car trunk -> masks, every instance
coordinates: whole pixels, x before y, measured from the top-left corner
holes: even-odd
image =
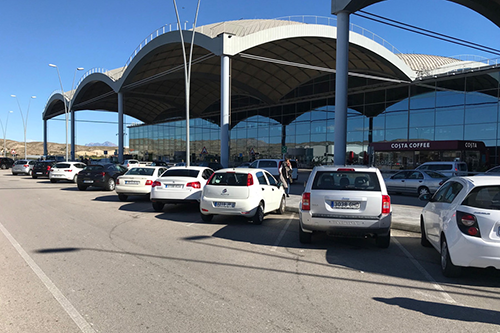
[[[370,192],[346,191],[338,192],[340,191],[317,190],[315,191],[311,191],[310,204],[311,202],[311,212],[313,216],[322,217],[354,218],[355,219],[362,215],[365,218],[369,219],[370,217],[377,218],[382,214],[382,194],[376,191]]]

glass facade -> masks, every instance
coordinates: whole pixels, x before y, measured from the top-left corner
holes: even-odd
[[[477,162],[483,164],[497,164],[498,148],[500,144],[500,123],[499,118],[500,106],[499,71],[482,75],[455,77],[429,82],[383,89],[371,94],[350,95],[347,125],[347,151],[357,159],[355,163],[364,163],[370,142],[410,141],[472,140],[484,142],[489,152],[487,160]],[[237,122],[231,123],[230,138],[230,165],[236,165],[257,158],[278,158],[282,156],[282,146],[287,146],[287,155],[298,160],[299,164],[306,166],[332,162],[335,121],[334,99],[330,98],[315,98],[312,94],[309,101],[291,104],[284,100],[281,106],[256,108],[252,110],[240,111],[233,105],[232,116]],[[133,126],[129,128],[131,153],[140,156],[147,151],[150,159],[158,158],[179,162],[185,158],[185,120],[158,124]],[[205,159],[218,159],[220,152],[220,129],[217,123],[202,119],[190,119],[191,158],[193,162]],[[377,155],[376,163],[382,165],[391,163],[389,154]],[[309,84],[314,92],[316,86],[324,85],[324,79]],[[412,155],[408,164],[424,162]],[[374,119],[370,132],[370,118]],[[208,154],[201,154],[204,147]]]

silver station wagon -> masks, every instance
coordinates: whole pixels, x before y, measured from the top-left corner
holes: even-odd
[[[310,243],[313,232],[320,231],[335,236],[364,237],[369,236],[374,237],[377,245],[382,248],[387,248],[390,243],[390,230],[392,215],[390,200],[384,181],[379,169],[371,167],[335,166],[320,166],[314,168],[309,177],[303,194],[299,212],[299,239],[301,243]]]

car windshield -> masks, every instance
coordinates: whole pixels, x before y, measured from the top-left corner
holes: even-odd
[[[128,175],[135,175],[148,176],[152,176],[154,173],[155,169],[153,168],[132,168],[125,174]]]
[[[366,191],[381,191],[380,186],[376,172],[370,172],[332,171],[320,171],[316,173],[312,186],[312,190],[343,190]]]
[[[224,173],[215,173],[213,177],[211,178],[209,183],[210,185],[231,186],[247,186],[248,173],[222,172]]]
[[[500,186],[497,185],[493,186],[485,186],[475,187],[467,196],[462,203],[462,205],[478,208],[496,210],[500,210]]]
[[[161,176],[164,177],[173,177],[177,176],[184,177],[190,177],[195,178],[198,176],[199,172],[199,170],[187,169],[169,169]]]

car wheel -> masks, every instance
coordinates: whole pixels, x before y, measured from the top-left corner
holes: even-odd
[[[281,199],[280,205],[277,211],[275,211],[279,214],[284,214],[286,206],[286,200],[284,196]]]
[[[390,244],[390,237],[391,239],[390,229],[387,235],[377,235],[375,240],[376,244],[379,248],[388,248]]]
[[[1,164],[0,167],[2,169],[6,169],[7,168],[5,164]]]
[[[211,214],[206,215],[201,213],[200,213],[202,221],[205,222],[211,222],[213,218],[213,215]]]
[[[75,183],[77,183],[77,176],[76,174],[73,178],[72,182]]]
[[[13,172],[12,171],[12,175],[16,176],[18,174]]]
[[[50,179],[51,184],[52,183],[56,183],[58,181],[55,179]]]
[[[122,194],[118,194],[118,197],[120,201],[126,201],[128,197],[127,195]]]
[[[252,218],[252,222],[257,225],[259,225],[263,223],[264,216],[263,203],[261,202],[257,208],[257,210],[255,214]]]
[[[300,243],[305,244],[310,244],[312,241],[312,232],[304,232],[302,228],[300,222],[299,223],[299,239]]]
[[[420,196],[424,194],[429,194],[430,192],[428,188],[424,186],[420,186],[422,187],[419,187],[417,192],[419,193],[416,193]]]
[[[28,172],[28,176],[32,176],[32,170],[29,170]]]
[[[115,180],[113,178],[109,178],[107,183],[106,186],[106,190],[109,191],[113,191],[115,188]]]
[[[420,224],[421,234],[421,245],[424,247],[432,247],[432,245],[427,238],[425,229],[424,225],[424,221],[422,216],[421,218]]]
[[[84,191],[87,189],[87,186],[78,184],[77,186],[79,190]]]
[[[164,205],[163,203],[157,202],[153,202],[152,204],[153,208],[156,212],[160,212],[163,211]]]
[[[446,238],[443,237],[441,244],[441,266],[442,274],[446,277],[457,277],[461,275],[461,267],[457,266],[456,266],[452,263],[447,244]]]

